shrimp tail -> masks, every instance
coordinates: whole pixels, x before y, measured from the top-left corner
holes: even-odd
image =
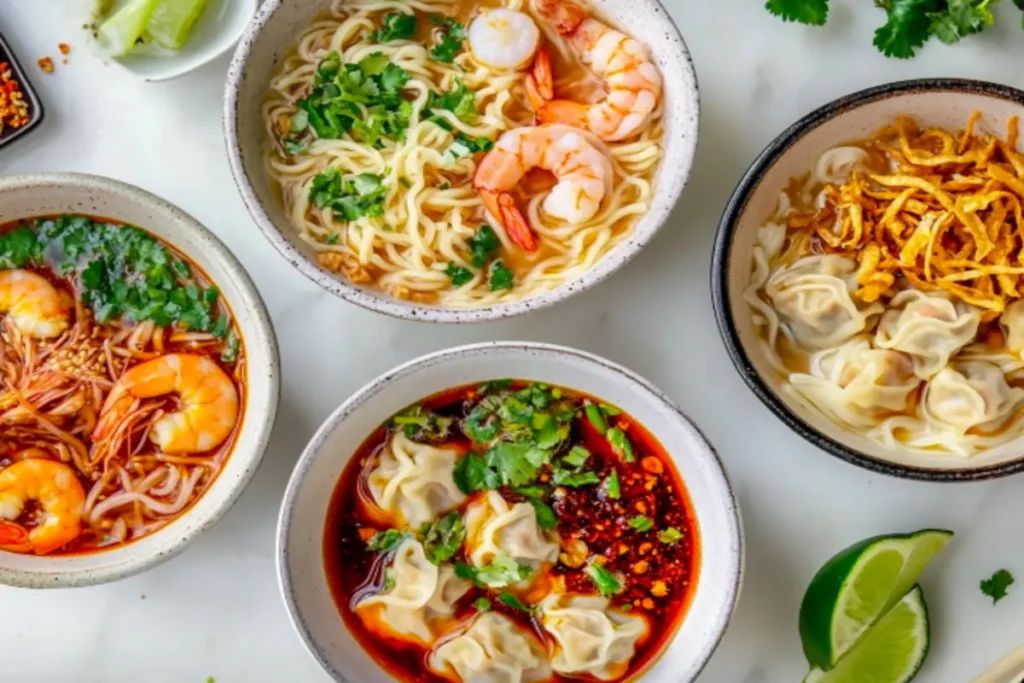
[[[562,35],[572,34],[588,17],[586,10],[579,6],[564,0],[538,0],[537,7],[539,14],[549,21],[556,30]]]
[[[27,552],[32,550],[32,546],[29,540],[29,533],[26,528],[18,524],[6,521],[0,520],[0,549],[12,552]]]
[[[539,246],[526,218],[517,206],[512,195],[506,192],[481,192],[484,201],[491,213],[500,219],[510,239],[523,249],[531,252],[536,251]]]
[[[527,93],[532,106],[535,112],[554,99],[554,82],[550,54],[545,47],[541,47],[538,51],[526,80]]]
[[[541,124],[554,123],[561,123],[589,131],[589,115],[592,108],[588,105],[568,100],[551,100],[536,110],[536,117]]]

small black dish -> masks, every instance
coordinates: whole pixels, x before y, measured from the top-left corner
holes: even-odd
[[[5,128],[0,134],[0,149],[31,131],[41,123],[44,117],[44,109],[40,100],[30,83],[25,72],[18,62],[5,39],[0,34],[0,63],[9,63],[13,78],[19,85],[25,100],[28,104],[28,122],[24,125],[17,128]]]

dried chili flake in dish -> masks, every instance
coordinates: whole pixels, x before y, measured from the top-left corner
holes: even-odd
[[[30,121],[28,101],[25,96],[20,83],[14,76],[12,66],[7,62],[0,62],[0,135],[9,130],[14,130],[26,125]]]
[[[53,73],[54,69],[54,66],[52,58],[48,56],[45,56],[38,59],[37,63],[41,70],[42,70],[46,73]]]

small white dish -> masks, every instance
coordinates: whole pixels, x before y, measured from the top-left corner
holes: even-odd
[[[209,0],[208,5],[196,24],[193,33],[182,50],[132,54],[119,58],[106,57],[111,61],[117,63],[144,80],[156,82],[176,78],[209,62],[231,49],[240,38],[259,5],[259,0]],[[92,34],[92,27],[98,22],[97,17],[106,0],[94,0],[84,4],[88,9],[83,25],[87,26],[93,47],[102,53],[102,48],[97,44]]]
[[[332,597],[324,566],[324,530],[330,499],[343,469],[365,438],[394,413],[416,401],[452,387],[508,377],[552,383],[610,400],[646,427],[670,455],[687,489],[699,530],[699,571],[692,601],[673,639],[657,661],[640,678],[647,683],[688,683],[696,678],[721,640],[739,595],[743,562],[743,542],[738,508],[720,461],[698,430],[662,392],[632,371],[599,357],[569,348],[536,343],[492,342],[448,349],[416,359],[382,375],[353,395],[326,420],[307,446],[290,479],[282,505],[277,534],[277,560],[280,588],[294,625],[310,653],[336,681],[355,683],[393,683],[393,679],[363,650],[347,628]]]
[[[0,178],[0,224],[28,217],[76,213],[99,216],[138,226],[178,249],[209,276],[231,308],[241,333],[249,370],[240,430],[236,443],[215,481],[192,506],[171,523],[153,533],[123,545],[82,554],[37,556],[0,551],[0,584],[31,588],[76,587],[110,582],[135,574],[172,558],[225,514],[244,490],[262,460],[277,413],[280,389],[280,364],[273,326],[259,293],[242,265],[219,239],[183,210],[137,187],[98,176],[54,173]]]

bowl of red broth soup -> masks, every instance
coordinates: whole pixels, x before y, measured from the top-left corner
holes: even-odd
[[[716,647],[735,605],[741,576],[742,542],[736,503],[715,452],[674,404],[653,386],[625,368],[577,350],[547,345],[497,342],[454,348],[417,359],[382,376],[355,394],[325,422],[306,449],[288,486],[278,527],[279,580],[292,619],[307,648],[336,681],[420,683],[640,681],[664,683],[694,680]]]
[[[277,354],[272,326],[259,296],[241,265],[209,231],[177,208],[133,186],[94,176],[55,174],[0,179],[0,583],[32,587],[77,586],[115,580],[169,558],[220,517],[242,491],[262,457],[276,411],[278,397]]]

